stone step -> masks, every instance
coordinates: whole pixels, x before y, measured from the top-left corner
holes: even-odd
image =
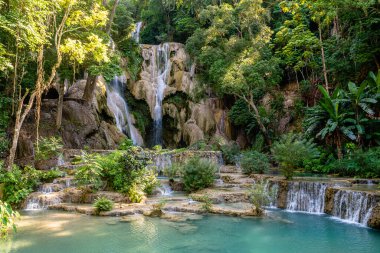
[[[190,195],[191,198],[196,201],[200,201],[204,199],[205,197],[210,199],[214,204],[227,203],[233,203],[242,202],[249,203],[249,198],[248,193],[246,190],[238,189],[221,189],[209,188],[197,192]]]
[[[236,166],[224,165],[220,167],[220,173],[241,173],[241,169],[238,167]]]

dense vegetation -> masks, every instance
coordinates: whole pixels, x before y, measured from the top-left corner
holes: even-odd
[[[59,139],[43,140],[38,135],[42,94],[60,80],[73,82],[88,73],[88,88],[82,99],[88,101],[92,99],[91,84],[97,75],[103,75],[107,81],[121,72],[121,67],[126,68],[133,79],[137,78],[142,60],[138,45],[130,36],[137,21],[143,21],[140,43],[182,42],[197,64],[196,72],[200,87],[194,97],[199,99],[209,96],[228,100],[229,117],[235,129],[244,131],[248,142],[245,148],[249,151],[241,155],[237,144],[214,145],[213,148],[222,149],[226,163],[240,162],[246,173],[268,172],[270,162],[282,170],[287,178],[291,178],[295,170],[323,173],[335,173],[345,176],[379,177],[380,111],[380,56],[379,3],[375,0],[294,0],[290,1],[272,0],[229,0],[223,1],[201,0],[80,0],[38,1],[0,0],[0,155],[7,158],[0,180],[5,186],[5,196],[10,203],[17,204],[47,176],[39,174],[32,169],[13,166],[20,129],[32,107],[36,112],[36,158],[44,160],[59,154],[61,146]],[[116,153],[106,156],[84,154],[81,161],[84,165],[76,172],[77,181],[98,190],[107,185],[130,196],[136,202],[153,191],[155,176],[146,169],[146,162],[133,152],[125,154]],[[151,121],[147,105],[132,100],[130,94],[125,94],[139,128],[144,135]],[[290,128],[284,129],[280,127],[285,114],[289,119]],[[193,166],[202,168],[211,167],[199,161],[193,161]],[[184,170],[185,177],[196,177],[189,168]],[[187,190],[191,191],[201,186],[188,184]],[[186,98],[173,99],[175,103],[186,103]],[[286,94],[287,90],[295,93],[291,100]],[[58,112],[56,129],[60,129],[60,116]],[[209,173],[203,186],[208,184],[212,177]],[[198,147],[207,147],[209,143],[200,143]],[[290,101],[291,106],[285,106],[286,99]],[[290,130],[297,134],[286,135]],[[129,150],[129,144],[125,144],[125,149]],[[17,194],[7,194],[8,190]]]

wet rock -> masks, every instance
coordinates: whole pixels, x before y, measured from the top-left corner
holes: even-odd
[[[135,215],[131,215],[123,216],[120,220],[120,222],[124,223],[139,222],[143,220],[144,220],[144,216],[140,214],[133,214]]]
[[[368,221],[367,226],[371,227],[372,228],[380,229],[380,203],[378,203],[376,207],[373,208],[372,213]]]
[[[278,181],[278,190],[277,203],[277,207],[285,209],[287,205],[287,201],[288,187],[288,182],[286,181]]]
[[[337,190],[333,188],[329,187],[328,187],[325,192],[325,203],[324,212],[328,214],[332,214],[332,213],[334,206],[334,196]]]

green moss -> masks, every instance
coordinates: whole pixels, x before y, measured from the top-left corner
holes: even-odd
[[[166,103],[173,104],[178,108],[187,108],[188,110],[188,102],[192,99],[185,93],[181,92],[177,92],[177,93],[171,95],[164,99],[163,103]]]

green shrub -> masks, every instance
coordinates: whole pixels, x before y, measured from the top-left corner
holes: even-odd
[[[240,150],[239,146],[235,143],[233,144],[229,144],[221,146],[221,149],[223,156],[224,161],[226,164],[230,164],[234,165],[237,161],[238,157],[240,154]]]
[[[196,142],[187,148],[190,150],[197,150],[204,151],[208,149],[209,148],[205,140],[200,140]]]
[[[184,189],[188,192],[193,192],[201,189],[206,188],[212,185],[214,181],[214,175],[217,169],[216,165],[208,160],[202,159],[195,157],[190,159],[184,164],[183,169],[183,177]]]
[[[17,166],[13,166],[12,171],[7,171],[2,167],[2,163],[0,163],[0,184],[4,184],[3,189],[3,200],[12,205],[18,206],[30,193],[37,189],[38,185],[43,182],[47,182],[57,177],[61,176],[61,172],[55,170],[51,171],[40,171],[28,166],[21,169]]]
[[[249,192],[249,197],[251,202],[257,209],[260,215],[264,212],[263,211],[262,207],[264,206],[268,206],[275,197],[276,194],[272,187],[272,189],[268,191],[267,192],[266,185],[267,181],[261,180],[263,181],[259,181],[254,184],[253,185]]]
[[[326,172],[339,174],[341,176],[360,177],[371,178],[375,178],[380,177],[380,147],[375,147],[377,148],[372,148],[366,151],[361,149],[353,151],[351,154],[340,160],[336,160],[332,162],[326,166]]]
[[[101,156],[97,154],[91,154],[84,152],[83,152],[81,156],[77,158],[76,163],[78,163],[82,165],[76,170],[75,175],[75,179],[80,186],[89,185],[95,190],[99,190],[102,187],[103,183],[102,177],[103,175],[103,168],[99,162],[101,158]]]
[[[210,197],[206,195],[202,197],[200,201],[202,202],[201,209],[203,212],[208,213],[212,211],[212,201]]]
[[[7,138],[5,133],[0,132],[0,157],[3,157],[7,151],[9,146],[9,140]]]
[[[140,190],[142,189],[136,185],[138,184],[134,184],[130,186],[129,185],[127,193],[130,201],[133,203],[139,203],[143,200],[144,194],[144,192]]]
[[[147,161],[145,158],[139,159],[138,155],[134,154],[132,149],[125,153],[114,153],[103,158],[100,162],[104,168],[105,176],[109,186],[122,193],[128,193],[132,202],[140,202],[145,193],[146,194],[150,195],[159,184],[154,171],[146,167]]]
[[[52,158],[57,157],[61,155],[63,146],[62,140],[60,137],[56,137],[52,136],[54,137],[41,138],[38,143],[38,148],[36,145],[36,148],[35,159],[39,161],[44,160],[48,160]]]
[[[133,141],[127,138],[126,138],[119,144],[118,149],[121,150],[127,150],[131,147],[133,146]]]
[[[15,222],[19,216],[19,213],[14,211],[10,205],[0,200],[0,239],[7,237],[8,234],[10,229],[12,229],[16,232],[16,227]]]
[[[110,200],[105,197],[98,197],[93,205],[96,209],[97,213],[110,211],[112,210],[114,205],[113,201]]]
[[[248,174],[252,174],[256,173],[257,174],[262,174],[269,171],[270,165],[269,161],[268,156],[264,154],[259,152],[253,151],[247,151],[243,153],[240,163],[243,173]]]
[[[280,169],[287,180],[288,179],[292,179],[295,171],[305,165],[303,161],[315,159],[319,157],[319,152],[312,140],[303,139],[302,135],[292,134],[287,134],[282,137],[279,141],[274,143],[271,150],[276,161],[280,165]]]
[[[153,150],[157,152],[163,151],[162,150],[162,146],[160,145],[156,145],[152,147]]]

